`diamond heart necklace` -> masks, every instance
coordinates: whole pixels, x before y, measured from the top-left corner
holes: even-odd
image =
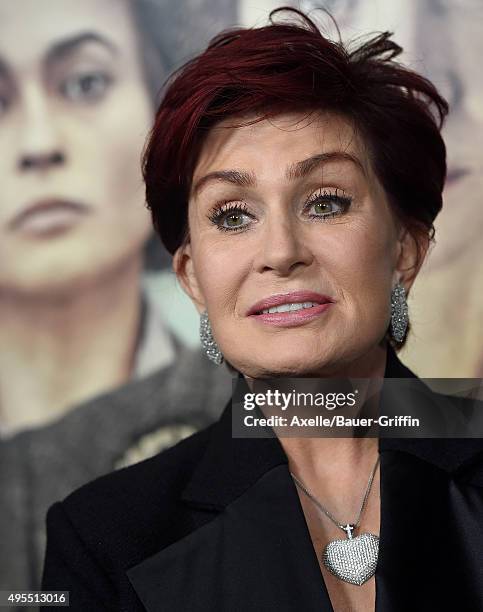
[[[365,582],[375,573],[377,564],[379,540],[378,536],[370,533],[364,533],[356,537],[352,535],[354,530],[359,526],[361,516],[367,501],[379,460],[379,455],[371,474],[356,522],[352,524],[341,524],[333,516],[307,489],[303,483],[290,471],[291,476],[297,485],[332,522],[345,532],[348,540],[334,540],[328,543],[322,554],[322,561],[327,569],[338,578],[346,582],[360,586]]]

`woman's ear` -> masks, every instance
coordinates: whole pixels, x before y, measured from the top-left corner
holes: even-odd
[[[401,227],[398,240],[398,249],[396,265],[399,281],[404,285],[407,291],[410,289],[419,271],[427,253],[429,246],[429,236],[424,230],[419,232],[411,231],[406,227]]]
[[[185,243],[177,249],[173,257],[173,269],[183,290],[191,299],[199,313],[201,313],[206,310],[205,303],[196,275],[193,262],[190,243]]]

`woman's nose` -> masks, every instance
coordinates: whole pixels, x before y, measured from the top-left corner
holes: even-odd
[[[256,257],[256,269],[260,272],[271,271],[280,276],[288,276],[296,267],[310,265],[313,258],[311,252],[303,238],[302,229],[294,219],[288,217],[281,219],[279,215],[274,215],[274,217],[268,220],[260,237],[261,244]]]
[[[32,86],[25,91],[22,98],[21,111],[21,126],[18,141],[17,167],[22,172],[35,170],[44,171],[54,167],[62,166],[67,161],[57,124],[57,119],[49,102],[49,97],[47,93]]]

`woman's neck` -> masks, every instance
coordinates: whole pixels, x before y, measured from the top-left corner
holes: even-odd
[[[378,438],[280,437],[279,440],[289,460],[289,469],[320,499],[331,500],[331,511],[347,514],[347,508],[357,508],[378,455]],[[339,370],[334,378],[347,378],[370,379],[366,381],[358,381],[359,405],[363,405],[368,396],[378,404],[380,387],[385,371],[387,355],[386,345],[379,345],[360,359],[344,369]]]
[[[90,284],[62,294],[38,297],[0,294],[0,428],[8,432],[41,425],[59,417],[74,405],[116,387],[129,379],[132,368],[140,321],[141,308],[139,281],[142,263],[139,258],[106,277],[98,278]]]

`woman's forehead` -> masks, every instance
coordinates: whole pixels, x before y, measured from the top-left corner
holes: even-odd
[[[203,144],[193,176],[193,186],[199,178],[208,173],[237,168],[255,173],[268,165],[272,165],[274,173],[285,171],[289,172],[317,157],[326,156],[323,161],[342,162],[351,161],[363,171],[369,170],[367,149],[358,132],[351,121],[341,115],[327,112],[319,113],[302,113],[281,114],[271,118],[259,120],[255,117],[230,118],[221,122],[211,129]]]

